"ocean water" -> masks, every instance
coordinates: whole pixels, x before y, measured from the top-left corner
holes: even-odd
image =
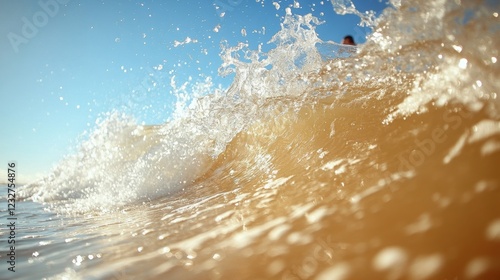
[[[336,12],[357,14],[374,30],[363,46],[351,47],[320,41],[314,29],[318,22],[313,16],[288,14],[273,41],[276,46],[268,52],[247,49],[245,44],[224,48],[220,75],[235,73],[234,82],[228,90],[190,99],[167,123],[155,126],[142,125],[120,111],[111,112],[97,124],[95,130],[45,178],[18,190],[16,235],[16,274],[1,273],[0,279],[380,279],[500,279],[500,128],[499,3],[495,1],[391,1],[392,5],[377,20],[358,12],[345,1],[331,1]],[[9,213],[2,209],[0,215],[2,237],[10,234],[4,224]],[[8,258],[2,253],[0,261],[5,268]]]

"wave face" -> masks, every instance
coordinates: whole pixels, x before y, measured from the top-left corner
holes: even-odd
[[[319,20],[311,16],[288,15],[272,41],[277,46],[268,52],[250,50],[243,44],[223,49],[220,75],[236,74],[230,89],[192,99],[191,103],[175,113],[171,121],[159,126],[138,125],[131,117],[115,112],[100,120],[94,132],[45,179],[23,189],[24,197],[44,203],[51,211],[79,216],[74,235],[89,236],[86,245],[51,254],[56,259],[78,254],[78,267],[72,266],[54,277],[115,279],[125,277],[193,279],[263,279],[480,279],[500,277],[500,175],[500,129],[499,108],[500,77],[498,20],[499,4],[495,1],[396,1],[377,19],[358,12],[350,2],[331,0],[336,13],[357,15],[374,30],[365,44],[356,48],[322,42],[314,32]]]

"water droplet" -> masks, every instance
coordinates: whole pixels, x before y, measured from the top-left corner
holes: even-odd
[[[276,260],[274,261],[268,265],[267,270],[270,275],[275,275],[282,271],[285,267],[285,263],[281,260]]]
[[[388,278],[393,279],[399,278],[401,276],[405,269],[408,258],[408,255],[405,250],[399,247],[387,247],[382,250],[377,254],[373,260],[373,266],[375,270],[382,271],[388,271],[389,273]]]
[[[410,268],[410,274],[412,279],[426,279],[430,277],[436,273],[440,268],[443,264],[444,261],[442,256],[439,254],[431,254],[433,255],[422,256],[418,256],[413,262]]]
[[[468,263],[466,267],[465,272],[466,277],[470,279],[478,277],[486,271],[487,271],[490,264],[489,260],[485,258],[475,258]]]
[[[453,49],[459,53],[461,53],[463,48],[462,46],[458,45],[452,45]]]
[[[468,63],[467,59],[463,58],[461,60],[460,58],[459,65],[458,64],[459,68],[464,69],[466,69]]]
[[[350,266],[346,263],[340,263],[332,267],[326,269],[319,274],[316,278],[318,280],[340,280],[345,279],[349,276],[350,270]]]
[[[489,224],[486,231],[486,236],[488,240],[495,241],[500,241],[500,219],[496,219]]]

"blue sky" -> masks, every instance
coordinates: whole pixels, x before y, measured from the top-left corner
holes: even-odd
[[[191,78],[191,83],[211,77],[215,83],[227,88],[232,78],[217,77],[217,70],[220,65],[220,44],[225,39],[231,47],[245,41],[254,50],[260,42],[265,45],[279,29],[286,7],[294,7],[294,1],[242,0],[119,1],[47,0],[0,0],[0,93],[2,136],[0,143],[0,170],[5,170],[8,161],[17,161],[19,180],[30,181],[37,174],[45,174],[74,146],[83,132],[91,130],[100,114],[116,109],[134,115],[138,120],[147,124],[163,123],[171,114],[175,100],[170,82],[173,75],[178,85]],[[302,15],[310,13],[326,22],[315,29],[322,40],[339,42],[345,34],[353,34],[358,43],[364,42],[364,33],[369,31],[358,27],[359,19],[351,15],[342,16],[336,15],[329,1],[302,1],[292,9],[292,13]],[[380,12],[387,4],[377,0],[353,0],[359,11],[371,10]],[[242,35],[241,29],[246,29],[246,36]]]

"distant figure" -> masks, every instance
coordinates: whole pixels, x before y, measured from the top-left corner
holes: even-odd
[[[351,45],[355,46],[356,44],[352,36],[350,35],[348,35],[344,37],[342,43],[343,44],[347,45]]]

